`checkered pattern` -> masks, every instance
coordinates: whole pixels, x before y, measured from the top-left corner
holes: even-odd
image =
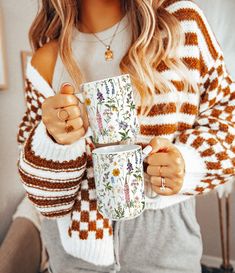
[[[235,83],[233,83],[226,70],[224,61],[221,55],[217,60],[214,65],[206,74],[202,81],[201,103],[200,104],[199,115],[194,125],[194,128],[183,132],[178,136],[175,143],[181,143],[189,145],[198,151],[205,162],[208,172],[205,177],[201,180],[200,186],[198,186],[193,190],[185,194],[199,194],[208,192],[216,187],[217,185],[222,184],[228,181],[234,173],[235,161],[235,128],[234,124],[235,118]]]
[[[71,218],[72,218],[71,224],[68,231],[69,236],[72,236],[72,232],[76,232],[81,240],[85,240],[89,237],[95,239],[102,239],[103,237],[112,236],[113,233],[111,220],[105,218],[98,212],[97,207],[97,203],[95,187],[94,175],[93,171],[92,162],[91,152],[94,146],[90,139],[87,139],[87,168],[84,176],[84,180],[82,180],[79,192],[74,204]]]
[[[35,89],[33,87],[31,82],[27,79],[26,78],[25,85],[25,97],[27,108],[26,112],[25,113],[19,126],[19,128],[17,138],[19,144],[23,144],[25,141],[29,136],[29,134],[32,129],[41,119],[42,114],[41,107],[42,104],[45,99],[45,97]]]
[[[110,219],[105,219],[97,210],[97,205],[94,180],[95,179],[91,178],[88,180],[86,179],[82,181],[81,185],[81,189],[76,200],[73,208],[71,225],[69,229],[69,236],[71,236],[72,232],[76,232],[81,240],[87,240],[89,235],[95,239],[101,239],[105,236],[112,236],[112,227]]]

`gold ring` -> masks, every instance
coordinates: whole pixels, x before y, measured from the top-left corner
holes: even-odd
[[[66,125],[65,128],[66,133],[69,133],[73,131],[74,129],[75,128],[71,125]]]
[[[69,115],[68,111],[62,108],[63,109],[59,109],[57,112],[57,116],[59,120],[63,121],[67,121],[69,119]]]
[[[161,191],[165,191],[166,188],[165,183],[165,178],[163,177],[161,177],[161,185],[160,189]]]

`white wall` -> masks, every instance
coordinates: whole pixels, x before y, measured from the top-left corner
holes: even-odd
[[[20,50],[26,50],[30,49],[27,37],[27,33],[30,25],[35,15],[37,4],[37,0],[0,0],[5,23],[5,35],[7,54],[7,59],[9,82],[9,86],[8,90],[0,93],[0,138],[1,142],[0,151],[0,242],[2,241],[11,220],[11,216],[23,194],[23,190],[19,180],[16,165],[18,154],[16,140],[17,126],[24,111],[24,104],[20,57]],[[235,10],[235,0],[197,0],[208,12],[208,17],[213,25],[218,38],[223,46],[228,67],[235,79],[235,39],[227,33],[225,37],[222,30],[226,30],[230,27],[235,25],[235,16],[228,16],[230,10]],[[220,257],[219,233],[219,229],[217,211],[217,202],[215,194],[211,194],[198,199],[198,218],[201,226],[204,242],[204,254],[214,256]],[[233,231],[231,244],[233,248],[231,257],[235,260],[235,219],[234,214],[235,210],[234,193],[233,195],[232,210],[233,214],[232,223]],[[226,10],[226,5],[219,8],[217,14],[215,11],[215,5],[226,4],[230,4]],[[209,12],[213,4],[213,14]],[[225,20],[221,19],[224,13]],[[233,28],[230,33],[233,35]]]

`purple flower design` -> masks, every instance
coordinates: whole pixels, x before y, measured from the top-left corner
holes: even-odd
[[[97,94],[97,98],[100,104],[101,103],[105,100],[104,99],[103,94],[101,93],[99,89],[98,88]]]
[[[128,124],[126,122],[122,121],[119,123],[119,129],[121,129],[126,130],[128,126]]]
[[[128,172],[131,172],[133,169],[133,167],[130,161],[128,159],[127,168]]]

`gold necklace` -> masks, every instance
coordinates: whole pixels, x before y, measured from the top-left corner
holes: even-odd
[[[104,41],[103,41],[94,33],[90,31],[88,27],[84,24],[83,24],[91,33],[91,34],[95,36],[97,40],[101,42],[106,48],[105,53],[104,52],[105,59],[106,61],[110,61],[113,60],[114,56],[113,50],[111,48],[112,43],[114,39],[114,37],[115,37],[120,25],[121,21],[122,20],[120,20],[113,34],[109,43],[109,44],[104,43]]]

